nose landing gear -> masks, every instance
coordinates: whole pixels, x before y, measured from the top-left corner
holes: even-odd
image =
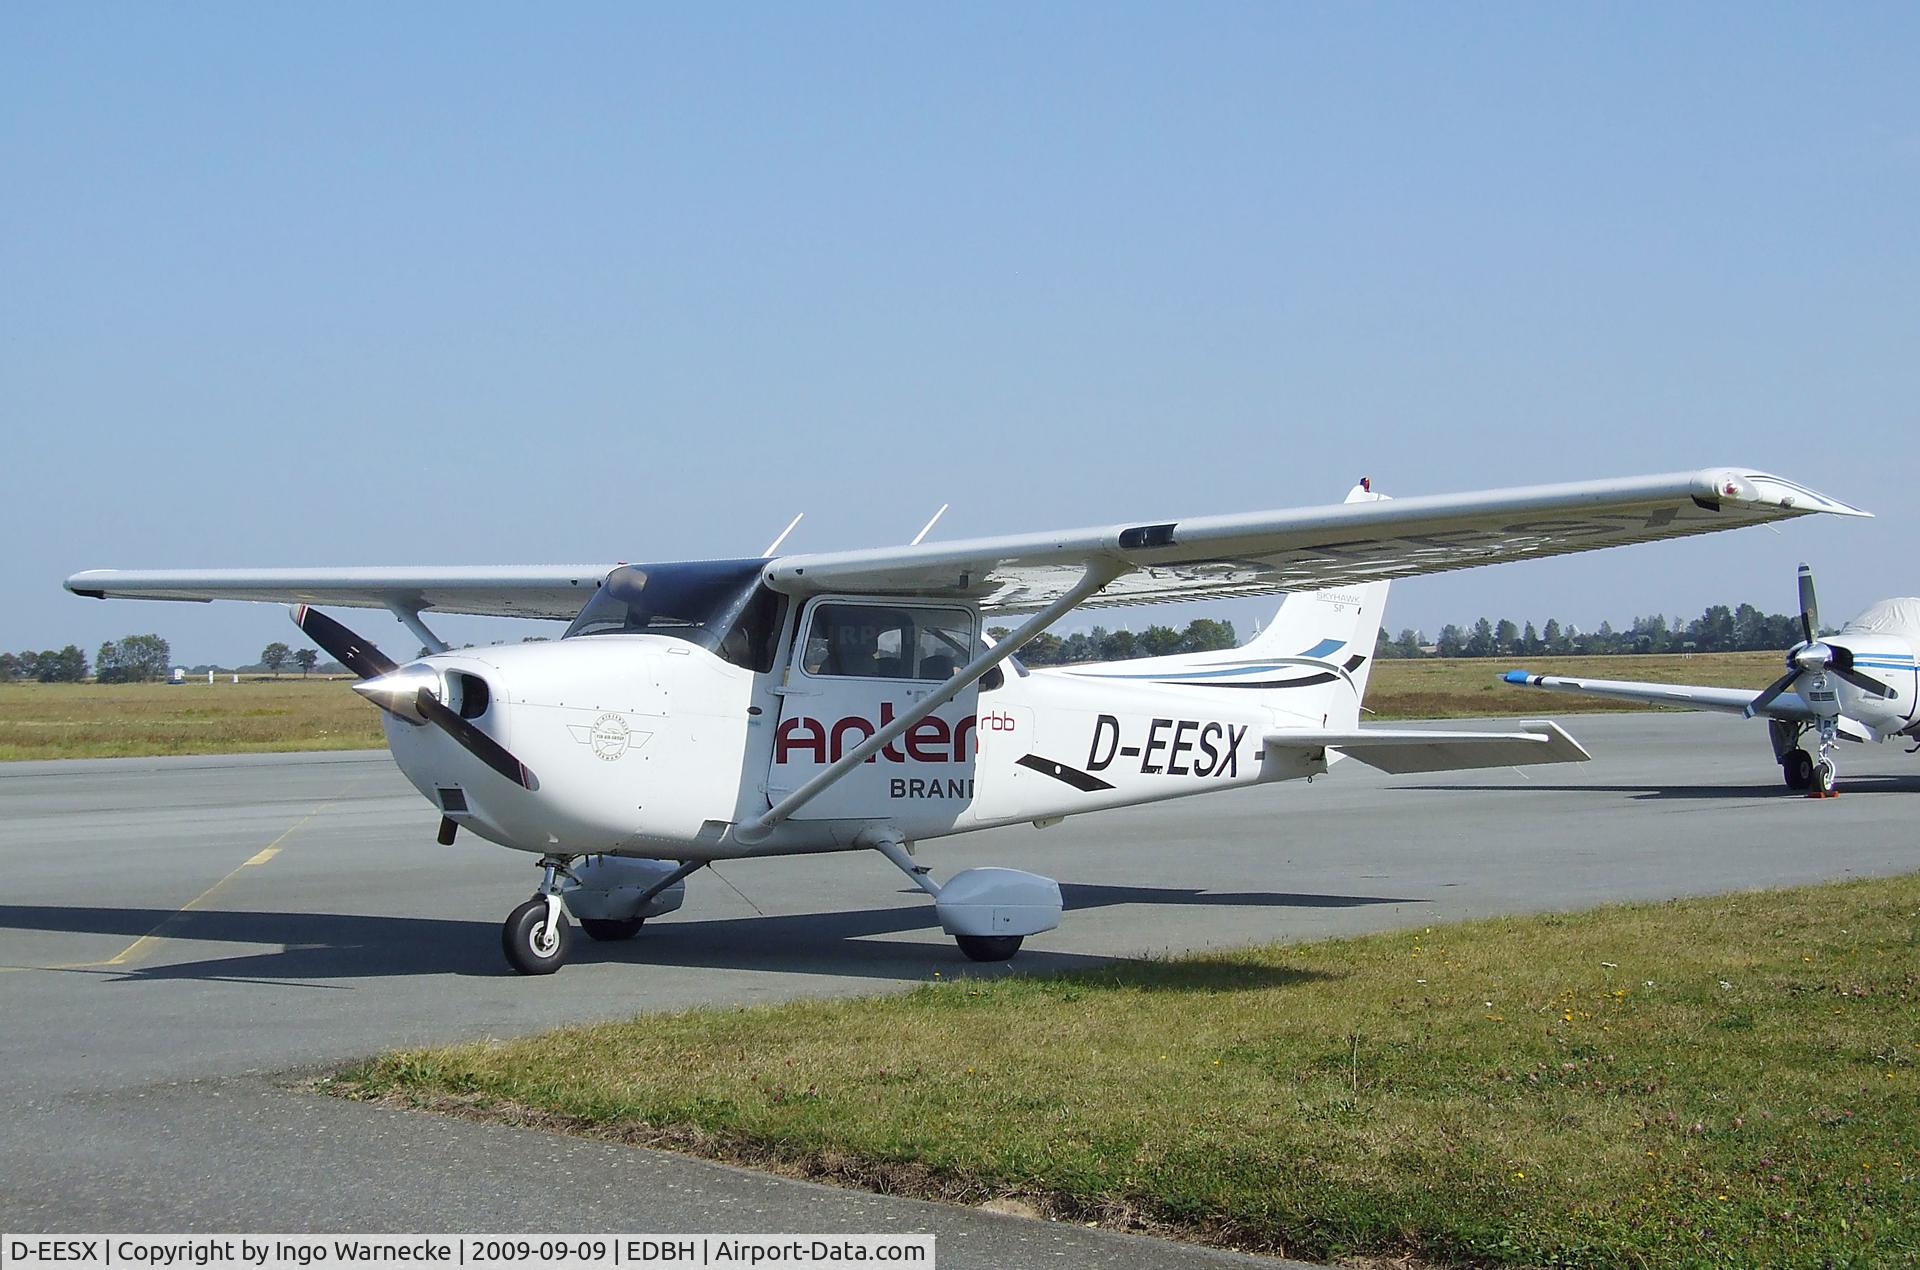
[[[552,974],[566,962],[571,941],[570,911],[588,937],[596,941],[622,941],[636,936],[647,918],[679,909],[684,896],[683,880],[709,863],[705,860],[682,861],[675,867],[656,859],[625,859],[601,855],[549,854],[541,857],[542,881],[534,896],[513,910],[501,929],[503,952],[515,971],[531,975]]]
[[[570,940],[570,926],[565,913],[562,895],[566,883],[579,884],[569,869],[573,856],[547,856],[542,858],[543,879],[535,895],[510,913],[502,927],[502,947],[506,958],[516,971],[530,975],[552,974],[566,962]]]
[[[1783,781],[1789,789],[1804,792],[1810,798],[1836,797],[1837,766],[1832,754],[1838,737],[1838,716],[1827,716],[1812,724],[1777,719],[1770,721],[1776,755],[1781,765]],[[1809,730],[1817,735],[1816,752],[1811,752],[1800,743]]]
[[[1831,755],[1838,735],[1838,715],[1827,715],[1820,718],[1817,725],[1819,739],[1818,756],[1812,766],[1806,796],[1814,798],[1830,798],[1836,796],[1837,766]]]

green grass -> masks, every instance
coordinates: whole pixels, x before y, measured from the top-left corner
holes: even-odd
[[[1653,709],[1646,705],[1514,687],[1500,682],[1500,674],[1517,667],[1557,675],[1761,689],[1783,672],[1781,654],[1773,652],[1549,657],[1545,658],[1381,660],[1375,663],[1364,704],[1380,718],[1414,719],[1498,715],[1554,716],[1575,713]]]
[[[240,682],[120,685],[0,683],[0,760],[44,759],[373,748],[385,747],[378,712],[353,693],[345,680],[244,679]]]
[[[351,693],[344,681],[287,679],[178,685],[0,684],[0,760],[373,748],[385,746],[376,711]],[[1412,662],[1384,661],[1376,664],[1366,703],[1378,718],[1434,718],[1494,715],[1550,716],[1584,711],[1646,708],[1514,688],[1497,682],[1508,663],[1489,659],[1435,659]],[[1775,677],[1779,667],[1776,653],[1534,659],[1529,665],[1552,673],[1760,687]]]
[[[513,1041],[394,1053],[341,1074],[333,1087],[352,1095],[664,1146],[877,1189],[969,1201],[1015,1195],[1056,1216],[1314,1259],[1369,1255],[1480,1265],[1889,1266],[1920,1262],[1920,876],[1521,919],[1513,918],[1040,977],[960,978],[881,997],[655,1015]]]

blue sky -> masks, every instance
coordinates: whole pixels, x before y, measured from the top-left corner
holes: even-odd
[[[945,501],[944,537],[1335,501],[1364,472],[1390,493],[1440,492],[1731,463],[1768,467],[1876,511],[1876,522],[1808,523],[1403,583],[1387,611],[1393,629],[1494,615],[1580,622],[1747,600],[1789,609],[1797,560],[1814,562],[1829,616],[1920,586],[1911,556],[1920,465],[1920,10],[1909,6],[976,5],[969,6],[10,5],[0,46],[0,649],[160,632],[184,661],[239,660],[296,633],[276,608],[83,602],[58,587],[77,568],[663,559],[752,553],[803,509],[794,549],[904,542]],[[399,653],[415,642],[371,615],[350,620]],[[520,633],[450,620],[456,641]],[[1247,626],[1264,604],[1202,608]]]

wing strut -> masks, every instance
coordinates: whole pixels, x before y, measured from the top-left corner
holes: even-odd
[[[794,813],[975,682],[1129,568],[1118,560],[1096,559],[1088,562],[1080,579],[1061,596],[1027,620],[1003,640],[979,654],[915,706],[844,754],[840,759],[799,786],[761,816],[734,826],[733,837],[747,846],[761,841]]]
[[[422,642],[423,646],[433,653],[443,653],[449,651],[449,646],[442,640],[421,620],[419,608],[394,601],[388,603],[389,612]]]

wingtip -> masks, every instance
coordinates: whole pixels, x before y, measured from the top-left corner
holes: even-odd
[[[1695,475],[1708,486],[1708,496],[1715,499],[1726,497],[1745,501],[1777,505],[1793,514],[1821,513],[1854,518],[1873,518],[1873,513],[1776,474],[1749,467],[1706,468]]]
[[[1529,683],[1532,677],[1529,671],[1521,669],[1515,669],[1507,672],[1502,676],[1503,681],[1512,684],[1524,685]]]

